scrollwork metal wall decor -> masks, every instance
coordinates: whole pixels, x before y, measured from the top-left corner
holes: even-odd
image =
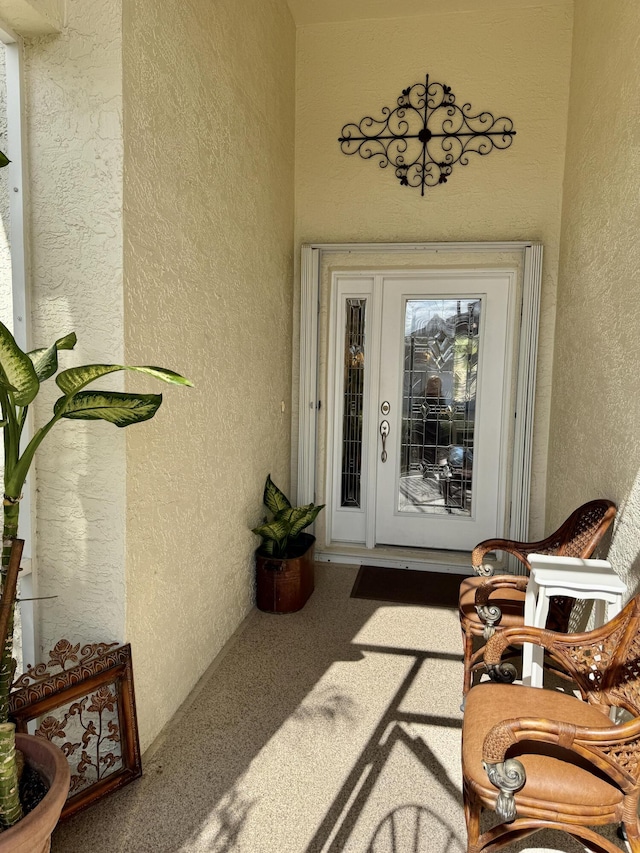
[[[426,188],[446,183],[455,164],[468,165],[470,154],[486,155],[494,149],[505,149],[511,146],[515,133],[512,120],[503,116],[495,118],[488,110],[473,115],[471,104],[457,105],[450,87],[438,82],[432,82],[427,74],[424,83],[417,83],[403,90],[395,108],[383,107],[380,120],[367,115],[358,122],[344,125],[339,141],[343,154],[358,154],[364,159],[377,159],[380,168],[392,166],[402,186],[420,187],[422,196]]]

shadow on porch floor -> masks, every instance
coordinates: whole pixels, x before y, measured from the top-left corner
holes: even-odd
[[[59,827],[53,836],[53,853],[264,853],[462,853],[466,849],[459,762],[461,715],[459,709],[462,674],[460,631],[455,610],[397,605],[349,598],[357,569],[319,563],[315,592],[303,610],[283,617],[252,612],[218,661],[213,664],[186,706],[168,726],[153,754],[145,760],[143,778]],[[567,837],[539,834],[535,844],[576,853],[581,849]]]

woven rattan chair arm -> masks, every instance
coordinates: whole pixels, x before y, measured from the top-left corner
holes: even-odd
[[[485,650],[484,659],[487,664],[498,663],[503,652],[510,645],[518,645],[524,642],[529,642],[542,646],[551,653],[556,653],[562,655],[563,648],[588,647],[596,646],[616,633],[619,629],[627,624],[632,615],[640,605],[640,596],[628,602],[624,609],[611,620],[598,628],[586,632],[568,633],[556,632],[531,626],[522,626],[505,629],[488,642]]]
[[[640,745],[640,718],[635,718],[624,724],[593,728],[581,727],[566,722],[547,719],[516,718],[503,721],[492,728],[485,737],[483,745],[483,760],[487,765],[503,763],[510,748],[518,742],[533,741],[556,745],[579,755],[609,777],[627,793],[637,787],[639,776],[637,756]]]
[[[473,570],[477,575],[484,576],[492,576],[495,568],[491,565],[485,565],[483,561],[486,554],[495,551],[503,551],[512,554],[521,561],[528,573],[530,567],[526,557],[526,553],[520,550],[520,546],[527,544],[503,539],[489,539],[478,544],[472,551],[471,560]]]
[[[526,576],[504,575],[495,575],[483,579],[479,586],[477,587],[475,595],[475,606],[479,607],[488,605],[492,594],[502,589],[513,589],[522,591],[526,591],[528,580]]]
[[[502,656],[507,648],[529,642],[546,648],[556,636],[563,636],[547,630],[531,626],[520,626],[504,629],[493,635],[487,642],[483,656],[485,665],[488,670],[500,664]]]
[[[596,704],[608,704],[602,699],[601,690],[610,683],[607,677],[607,665],[602,658],[599,662],[600,681],[593,682],[590,662],[585,666],[585,660],[593,660],[592,656],[609,643],[617,644],[631,619],[637,619],[640,602],[640,596],[636,596],[625,607],[622,612],[604,625],[591,631],[567,634],[529,626],[520,626],[501,630],[488,639],[484,653],[484,664],[490,676],[495,680],[513,681],[510,664],[500,664],[502,655],[507,647],[529,642],[543,647],[559,668],[576,682],[584,698],[588,698]]]

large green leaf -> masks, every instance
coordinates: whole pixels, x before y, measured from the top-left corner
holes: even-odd
[[[263,524],[256,528],[252,529],[253,533],[263,538],[265,542],[271,541],[275,543],[280,547],[287,540],[289,533],[289,526],[286,522],[274,520],[274,521]]]
[[[273,482],[269,474],[266,481],[263,498],[264,505],[275,515],[286,509],[291,508],[291,504],[284,494]]]
[[[69,350],[73,349],[77,341],[76,334],[73,332],[59,339],[51,347],[37,349],[27,353],[33,364],[37,376],[40,382],[42,382],[50,378],[58,369],[58,359],[57,354],[59,350]]]
[[[298,523],[298,520],[306,514],[309,508],[308,506],[294,507],[289,506],[277,512],[274,518],[274,521],[280,521],[286,523],[290,529],[293,524]]]
[[[11,161],[10,161],[4,153],[0,151],[0,168],[8,166]]]
[[[56,378],[56,383],[67,396],[73,395],[87,385],[101,377],[111,373],[124,370],[144,373],[166,382],[181,385],[192,386],[192,382],[179,374],[167,369],[151,366],[134,366],[93,364],[70,368],[60,373]]]
[[[147,420],[153,417],[161,404],[163,395],[141,394],[133,394],[118,392],[84,391],[71,396],[59,398],[54,407],[54,412],[65,418],[87,420],[104,420],[114,424],[119,427],[124,427]]]
[[[312,504],[302,508],[305,511],[294,521],[292,523],[290,534],[292,538],[295,538],[300,532],[311,524],[316,518],[319,513],[324,507],[324,505],[315,506]]]
[[[10,331],[0,322],[0,385],[6,389],[13,392],[13,400],[15,405],[23,407],[28,405],[37,395],[39,388],[39,381],[31,359],[20,349]]]
[[[277,541],[282,541],[289,534],[289,526],[286,522],[274,520],[270,522],[265,522],[261,525],[253,529],[252,532],[266,539],[271,539]]]

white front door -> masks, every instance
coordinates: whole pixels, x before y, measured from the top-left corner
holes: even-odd
[[[333,417],[329,419],[331,540],[366,544],[469,551],[484,538],[504,535],[510,420],[513,416],[511,362],[515,273],[511,270],[462,270],[440,269],[415,272],[388,272],[335,275],[334,280]]]
[[[510,278],[508,274],[475,272],[439,273],[418,275],[384,275],[382,282],[382,304],[379,388],[377,398],[371,401],[377,412],[372,424],[377,433],[375,544],[468,551],[483,539],[498,535],[504,522],[506,425],[510,381],[508,363]]]

